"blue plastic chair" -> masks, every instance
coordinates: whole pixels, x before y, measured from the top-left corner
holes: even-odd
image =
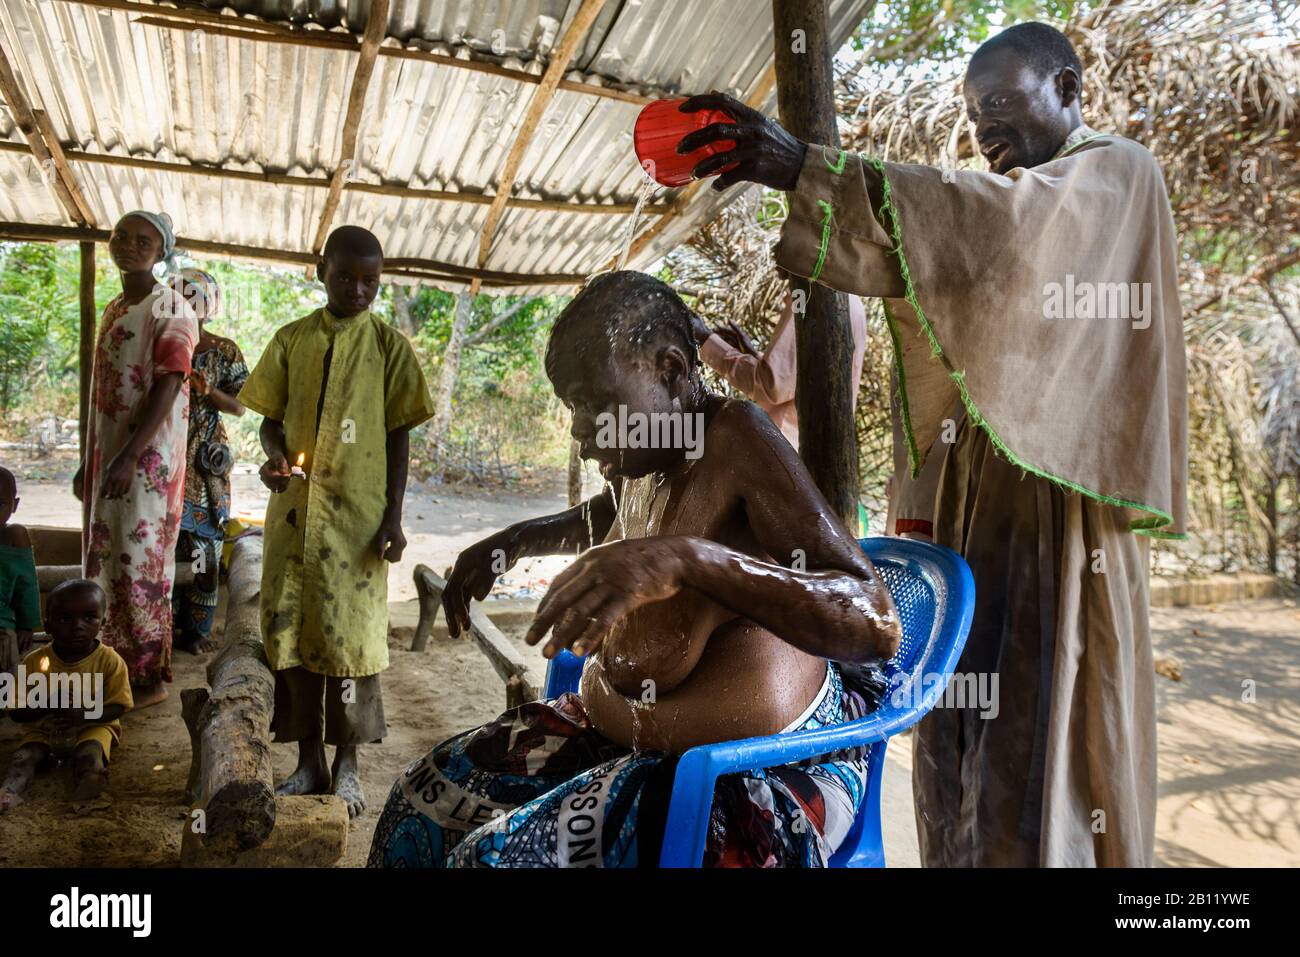
[[[857,721],[814,730],[725,742],[693,748],[681,756],[676,772],[660,861],[661,867],[699,867],[702,862],[716,779],[720,775],[780,766],[844,749],[869,747],[867,789],[851,830],[828,864],[832,867],[884,867],[880,811],[881,782],[888,739],[919,721],[943,694],[962,651],[971,623],[974,605],[974,583],[968,564],[951,549],[920,541],[883,537],[863,539],[859,542],[888,587],[903,622],[903,637],[899,650],[884,668],[889,689],[875,712]],[[549,664],[545,692],[547,699],[577,689],[584,660],[564,652]]]

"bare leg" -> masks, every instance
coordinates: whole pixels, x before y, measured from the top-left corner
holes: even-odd
[[[299,757],[297,767],[290,777],[276,788],[276,795],[326,794],[330,792],[331,776],[327,766],[327,761],[323,741],[320,737],[299,741]]]
[[[36,743],[30,743],[20,747],[12,756],[7,774],[0,788],[0,814],[22,803],[23,796],[30,785],[38,767],[50,753],[48,746]]]
[[[357,745],[336,746],[335,758],[332,770],[334,782],[333,793],[343,799],[347,805],[350,818],[354,818],[364,811],[366,806],[364,791],[361,784],[358,762]]]
[[[138,710],[158,704],[167,699],[168,693],[165,685],[161,680],[152,685],[138,688],[132,687],[133,706],[132,710]]]
[[[82,801],[94,799],[100,795],[107,786],[109,777],[107,760],[102,747],[98,741],[85,741],[77,746],[73,754],[73,800]]]

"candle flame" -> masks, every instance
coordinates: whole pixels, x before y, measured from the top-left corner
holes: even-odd
[[[300,453],[297,459],[297,463],[296,463],[298,467],[302,467],[305,459],[305,453]]]
[[[39,668],[41,672],[47,672],[49,668],[49,657],[42,657],[39,662]]]

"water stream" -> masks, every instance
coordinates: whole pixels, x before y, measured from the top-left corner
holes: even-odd
[[[636,229],[645,203],[659,188],[657,183],[646,174],[642,167],[643,177],[639,189],[635,208],[628,218],[620,245],[620,253],[616,269],[620,271],[624,269],[630,253],[630,249],[636,233]]]

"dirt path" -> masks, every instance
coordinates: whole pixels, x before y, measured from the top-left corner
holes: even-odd
[[[1156,656],[1178,662],[1182,680],[1157,676],[1160,792],[1157,825],[1157,859],[1164,866],[1300,866],[1300,604],[1273,599],[1208,607],[1152,610]],[[394,778],[406,764],[438,741],[490,719],[504,707],[503,684],[472,643],[450,641],[439,628],[423,655],[406,651],[415,617],[414,603],[393,606],[392,664],[383,681],[390,734],[382,744],[363,748],[363,776],[371,808],[353,824],[344,866],[363,865],[376,819]],[[407,496],[406,521],[411,544],[405,560],[390,572],[390,597],[411,597],[410,570],[419,561],[441,571],[465,545],[522,517],[556,511],[565,505],[559,495],[506,496],[416,489]],[[178,833],[186,811],[180,802],[189,760],[188,739],[179,716],[179,689],[203,684],[202,661],[180,654],[172,698],[162,706],[125,717],[125,744],[114,758],[111,794],[118,804],[135,801],[174,802]],[[919,861],[910,788],[910,742],[906,738],[891,744],[882,798],[889,866],[916,866]],[[33,524],[76,524],[76,505],[63,481],[24,481],[20,520]],[[497,590],[503,593],[540,592],[566,559],[521,564]],[[236,508],[261,508],[265,497],[253,476],[236,476]],[[59,775],[45,776],[33,791],[34,803],[58,802],[66,783]],[[296,754],[292,746],[274,747],[274,765],[279,778],[291,772]],[[0,763],[5,763],[18,738],[14,724],[0,721]],[[541,676],[545,666],[534,649],[527,649]]]
[[[1177,681],[1157,674],[1158,778],[1156,857],[1158,866],[1300,867],[1300,603],[1271,599],[1204,607],[1152,609],[1155,656],[1176,662],[1183,677]],[[906,737],[891,743],[883,787],[882,812],[888,866],[919,866],[911,783],[911,740]]]
[[[529,517],[550,514],[568,507],[563,494],[516,494],[497,491],[475,492],[443,487],[433,491],[419,486],[409,489],[404,504],[404,528],[409,543],[402,561],[389,568],[389,601],[404,601],[415,597],[411,574],[418,563],[427,564],[440,574],[464,548],[492,532]],[[67,480],[21,480],[20,507],[13,520],[23,524],[79,527],[81,506],[72,495]],[[567,559],[525,559],[498,583],[496,593],[513,594],[526,590],[544,591],[545,583],[567,564]],[[239,473],[232,478],[233,513],[262,517],[270,493],[263,487],[255,474]]]

